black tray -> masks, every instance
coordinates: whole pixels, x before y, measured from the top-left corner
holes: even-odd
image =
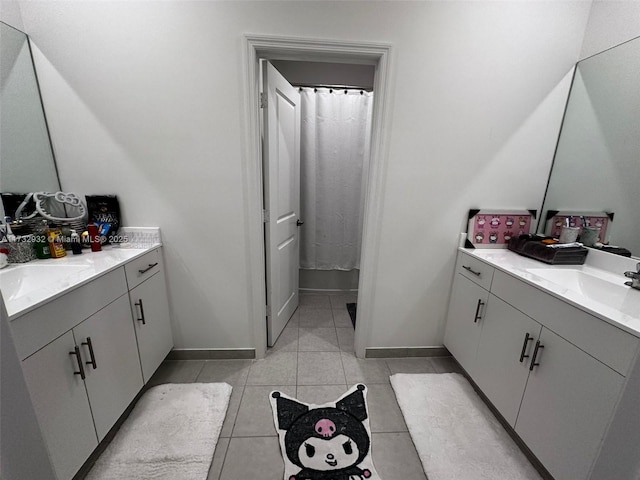
[[[525,235],[520,237],[511,239],[508,244],[508,249],[522,255],[548,264],[557,265],[580,265],[584,264],[588,253],[588,249],[584,247],[577,247],[555,248],[549,247],[537,239]]]

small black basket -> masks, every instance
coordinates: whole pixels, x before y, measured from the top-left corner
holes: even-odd
[[[537,238],[526,235],[511,239],[508,244],[508,249],[522,255],[548,264],[557,265],[583,265],[586,259],[588,253],[588,249],[584,247],[568,247],[556,248],[550,247]]]

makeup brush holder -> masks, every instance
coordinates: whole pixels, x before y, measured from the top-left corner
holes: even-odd
[[[580,230],[578,227],[568,227],[564,226],[566,227],[562,227],[561,232],[559,238],[559,243],[572,243],[576,241]]]
[[[593,246],[599,240],[601,229],[596,227],[591,227],[585,226],[583,228],[580,241],[586,246]]]

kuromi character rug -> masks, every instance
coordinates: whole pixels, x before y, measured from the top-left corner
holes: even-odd
[[[371,437],[365,385],[359,384],[349,389],[345,394],[334,402],[321,405],[303,403],[278,391],[271,392],[270,397],[275,426],[278,434],[285,467],[284,480],[381,480],[375,469],[371,454]]]

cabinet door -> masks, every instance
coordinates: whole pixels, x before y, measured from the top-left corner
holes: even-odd
[[[165,281],[163,272],[159,272],[130,291],[130,299],[134,322],[144,381],[146,384],[173,346],[173,341],[169,315],[169,311]]]
[[[515,430],[556,480],[582,480],[587,478],[615,406],[624,380],[622,376],[549,330],[543,327],[539,344],[545,348],[539,350],[535,361],[540,364],[531,371],[516,424]]]
[[[76,345],[72,332],[67,332],[22,362],[23,371],[37,416],[57,477],[61,480],[71,479],[98,444],[96,433],[84,383],[80,376],[73,373],[79,369],[75,355],[70,355]]]
[[[490,294],[483,322],[483,326],[478,348],[474,380],[508,422],[514,427],[529,373],[529,363],[534,344],[540,335],[541,325],[495,296]]]
[[[85,382],[99,440],[103,439],[106,434],[136,395],[143,385],[141,370],[129,303],[127,295],[124,295],[77,326],[73,330],[76,343],[80,346],[85,364],[86,377]],[[91,359],[95,359],[95,369],[92,364]],[[89,338],[91,345],[89,349]]]
[[[445,331],[444,344],[464,369],[473,377],[478,342],[483,322],[484,311],[488,297],[488,292],[484,289],[460,274],[456,274],[456,278],[453,287]]]

